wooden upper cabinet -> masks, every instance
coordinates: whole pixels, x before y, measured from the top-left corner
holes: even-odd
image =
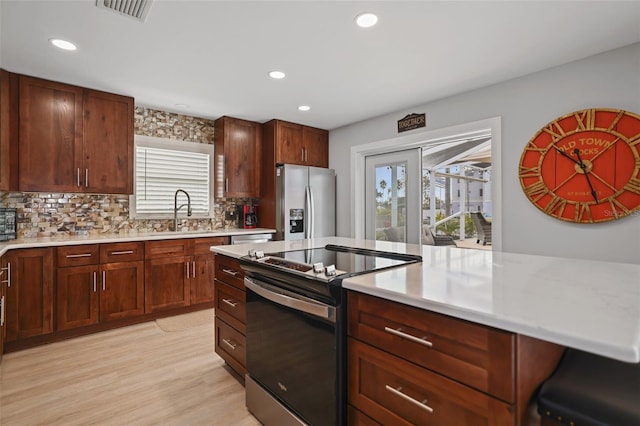
[[[328,167],[328,131],[307,126],[303,126],[303,136],[305,159],[305,164],[309,166],[322,167]]]
[[[295,164],[304,164],[303,125],[280,121],[276,121],[275,130],[276,134],[273,138],[275,145],[275,153],[276,163]]]
[[[79,190],[78,181],[79,168],[82,161],[82,115],[83,93],[82,88],[26,76],[19,76],[19,191],[59,191],[74,192]]]
[[[133,156],[134,134],[134,103],[133,98],[93,90],[85,89],[84,96],[83,141],[85,192],[129,194],[133,193]]]
[[[12,191],[17,189],[17,150],[18,126],[17,95],[18,91],[17,82],[17,75],[10,73],[5,70],[0,69],[0,191]]]
[[[265,124],[264,131],[264,141],[265,149],[273,150],[274,163],[292,164],[321,167],[328,167],[328,131],[285,121],[279,120],[272,120]]]
[[[223,174],[216,170],[215,187],[215,196],[226,198],[252,198],[260,196],[260,171],[262,136],[262,128],[260,123],[253,122],[224,116],[215,121],[215,168],[222,166]]]
[[[19,191],[51,191],[128,194],[133,192],[133,98],[96,91],[79,87],[26,76],[19,76]]]

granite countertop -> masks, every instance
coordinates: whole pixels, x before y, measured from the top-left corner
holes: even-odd
[[[343,279],[344,288],[532,337],[627,362],[640,363],[640,265],[635,264],[594,261],[478,250],[359,240],[338,237],[296,241],[279,241],[260,244],[212,247],[212,251],[234,257],[244,256],[250,248],[258,247],[266,252],[272,252],[324,246],[329,243],[422,255],[423,262],[393,269]]]
[[[104,234],[77,236],[70,236],[66,235],[62,236],[18,239],[0,243],[0,255],[4,254],[8,251],[13,249],[57,246],[87,244],[112,243],[117,242],[159,240],[189,238],[217,237],[254,234],[275,233],[275,229],[261,228],[255,228],[251,229],[230,229],[210,231],[162,232],[131,232],[124,234]]]

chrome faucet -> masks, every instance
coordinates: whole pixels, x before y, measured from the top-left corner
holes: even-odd
[[[185,190],[179,189],[175,191],[174,198],[174,226],[173,230],[176,231],[178,230],[177,225],[177,213],[181,208],[185,206],[185,204],[183,204],[178,207],[177,205],[177,201],[178,193],[180,192],[184,193],[187,197],[187,216],[191,216],[192,212],[190,196]]]

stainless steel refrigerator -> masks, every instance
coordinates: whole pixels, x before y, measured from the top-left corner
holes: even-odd
[[[276,240],[290,240],[334,236],[336,232],[336,177],[334,169],[283,164],[276,167]]]

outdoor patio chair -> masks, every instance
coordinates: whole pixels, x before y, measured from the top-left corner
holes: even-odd
[[[437,246],[456,245],[454,240],[451,236],[447,235],[438,235],[434,234],[433,230],[427,225],[423,225],[422,244],[425,245],[433,245]]]
[[[479,212],[470,212],[472,220],[477,232],[477,243],[483,242],[481,243],[485,246],[487,243],[491,244],[491,228],[492,224],[486,220],[483,214]]]

